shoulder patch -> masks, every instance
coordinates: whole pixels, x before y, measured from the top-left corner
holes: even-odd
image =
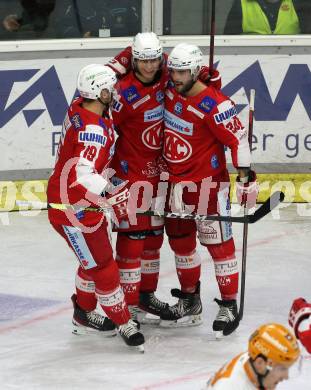
[[[79,114],[77,113],[73,115],[72,115],[70,119],[71,122],[73,126],[76,130],[78,130],[82,128],[83,128],[83,122]]]
[[[202,101],[198,104],[198,107],[203,111],[207,113],[211,112],[212,110],[216,105],[217,104],[215,100],[208,96],[205,96]]]
[[[141,96],[140,95],[138,92],[136,87],[134,86],[130,86],[130,87],[122,91],[122,94],[125,100],[130,104],[131,104],[135,102],[140,99]]]

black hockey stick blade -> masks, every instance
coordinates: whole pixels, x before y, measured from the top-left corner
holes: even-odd
[[[249,223],[254,223],[256,222],[268,214],[274,209],[282,202],[284,201],[285,195],[282,191],[277,191],[272,194],[270,198],[269,198],[256,210],[254,214],[246,216],[248,224]]]
[[[283,192],[279,191],[275,191],[254,213],[254,214],[237,217],[232,216],[212,215],[205,215],[185,213],[176,213],[170,212],[158,213],[155,211],[148,211],[138,214],[144,215],[159,216],[169,218],[177,218],[194,220],[199,221],[219,221],[237,223],[249,223],[251,224],[257,222],[265,216],[272,210],[281,202],[283,201],[285,196]]]

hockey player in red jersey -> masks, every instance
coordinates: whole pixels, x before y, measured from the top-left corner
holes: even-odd
[[[103,213],[82,210],[86,206],[95,206],[102,205],[112,209],[117,219],[121,220],[125,216],[128,196],[128,189],[113,187],[109,180],[109,174],[105,179],[104,174],[113,156],[115,139],[113,123],[109,113],[112,96],[117,79],[115,74],[108,66],[93,64],[82,69],[78,75],[77,88],[81,96],[72,103],[65,117],[54,170],[48,182],[47,197],[51,206],[47,215],[53,227],[66,241],[75,254],[80,264],[76,276],[76,293],[72,297],[74,308],[73,321],[75,334],[79,334],[91,331],[100,331],[105,335],[115,334],[115,323],[119,333],[128,345],[142,347],[144,343],[144,336],[139,332],[137,323],[132,320],[120,284],[118,268],[114,258],[107,230],[107,220]],[[104,317],[95,311],[98,302],[109,318]],[[76,206],[64,210],[58,205],[67,204]]]
[[[162,67],[163,59],[162,45],[155,33],[138,33],[134,38],[132,48],[124,51],[117,58],[127,66],[128,73],[118,82],[118,99],[114,101],[112,114],[118,135],[115,153],[112,162],[112,167],[116,172],[116,179],[121,183],[128,180],[127,185],[131,192],[131,200],[140,208],[144,192],[151,191],[151,197],[156,198],[157,186],[163,162],[162,157],[164,93],[168,78],[168,71]],[[121,284],[131,313],[141,321],[147,312],[157,315],[167,305],[158,299],[154,294],[157,288],[159,273],[160,250],[163,240],[163,218],[137,215],[137,221],[123,221],[117,228],[116,259],[119,267]],[[116,59],[110,62],[110,66],[122,73],[127,70]]]
[[[136,190],[141,186],[134,183],[143,181],[159,204],[161,203],[161,196],[156,197],[161,172],[166,170],[162,160],[163,133],[164,93],[169,77],[166,65],[166,55],[158,38],[155,33],[138,33],[134,39],[132,47],[126,48],[108,63],[117,72],[123,76],[119,84],[119,98],[113,105],[113,115],[119,136],[116,146],[116,151],[112,165],[121,181],[128,180],[132,188],[132,198],[137,200]],[[154,293],[157,287],[159,272],[160,248],[163,241],[163,218],[137,216],[137,224],[131,225],[124,222],[118,227],[117,252],[117,259],[120,269],[121,283],[131,310],[138,312],[137,307],[153,314],[158,315],[167,305],[156,298]],[[208,74],[208,67],[203,67],[199,77],[220,87],[220,78],[218,72],[214,72],[212,81]],[[138,196],[138,207],[142,199],[142,189]]]
[[[185,211],[213,215],[217,214],[230,215],[230,206],[229,195],[230,185],[225,156],[224,146],[231,148],[232,162],[238,173],[238,196],[241,203],[245,202],[247,197],[247,207],[251,208],[256,204],[257,190],[255,173],[250,170],[250,151],[248,143],[247,131],[239,120],[234,103],[218,90],[201,82],[198,77],[202,64],[202,52],[197,46],[186,44],[179,44],[172,51],[168,58],[168,66],[172,83],[168,86],[165,99],[165,122],[163,155],[167,164],[171,185],[170,208],[174,212]],[[215,272],[222,300],[215,299],[220,308],[213,325],[213,330],[219,335],[228,335],[236,329],[239,323],[237,308],[238,279],[239,275],[231,224],[227,222],[200,221],[196,224],[193,220],[167,219],[165,225],[170,245],[175,254],[176,267],[181,289],[173,289],[171,294],[179,299],[177,304],[161,312],[162,326],[196,325],[201,323],[202,304],[200,298],[200,260],[196,250],[196,231],[202,245],[207,248],[214,262]]]
[[[296,336],[300,341],[309,353],[311,353],[311,304],[307,302],[304,298],[298,298],[294,300],[290,310],[289,317],[289,323],[294,330]]]

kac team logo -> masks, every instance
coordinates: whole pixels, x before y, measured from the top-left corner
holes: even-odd
[[[187,160],[192,154],[192,148],[189,142],[182,137],[178,134],[168,129],[164,129],[164,149],[163,154],[165,159],[170,162],[175,163],[179,163]]]
[[[143,131],[142,136],[142,141],[145,146],[150,149],[157,150],[158,150],[162,148],[163,138],[163,120],[161,120],[156,123],[150,126]]]

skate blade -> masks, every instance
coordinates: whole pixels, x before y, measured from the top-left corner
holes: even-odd
[[[160,323],[160,318],[152,314],[148,313],[148,314],[142,316],[138,316],[138,320],[141,324],[146,325],[153,325],[158,326]]]
[[[105,331],[101,331],[91,328],[80,325],[79,326],[75,325],[73,325],[72,332],[73,334],[78,335],[99,335],[105,337],[113,337],[117,335],[117,334],[116,330]]]
[[[216,340],[220,340],[227,337],[231,335],[235,332],[235,328],[233,331],[227,334],[224,334],[223,331],[214,331]]]
[[[145,351],[144,344],[137,346],[135,346],[135,348],[138,352],[143,354]]]
[[[224,338],[225,336],[223,335],[223,331],[216,331],[214,332],[216,340],[220,340]]]
[[[198,326],[202,324],[203,322],[201,315],[199,314],[200,315],[195,315],[183,317],[177,320],[172,321],[166,320],[161,320],[160,325],[160,327],[167,328],[172,328],[187,327]]]

